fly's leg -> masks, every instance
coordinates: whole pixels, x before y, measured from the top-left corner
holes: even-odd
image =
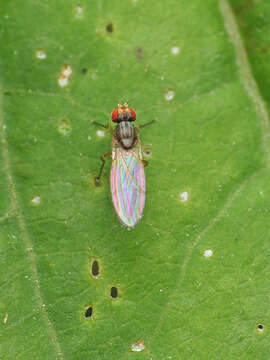
[[[148,166],[149,162],[146,160],[142,160],[142,164],[143,162],[144,167]]]
[[[110,152],[106,153],[100,157],[102,162],[99,173],[97,177],[95,177],[95,184],[96,186],[100,186],[100,181],[104,166],[105,166],[106,158],[107,157],[113,155],[111,154],[113,153]],[[100,126],[106,129],[110,129],[109,130],[111,134],[112,136],[113,134],[113,129],[111,125],[109,124],[105,125],[96,121],[93,121],[92,123],[98,126]]]
[[[108,128],[109,127],[108,123],[107,125],[105,125],[96,121],[93,121],[92,124],[94,124],[98,126],[100,126],[104,128]]]
[[[156,122],[156,120],[154,119],[142,125],[140,125],[137,127],[136,128],[137,132],[138,131],[142,128],[152,124]]]
[[[96,121],[93,121],[92,124],[94,124],[98,126],[100,126],[106,129],[110,129],[109,130],[112,136],[113,134],[113,129],[111,125],[109,124],[105,125]]]
[[[156,122],[156,120],[155,119],[151,120],[151,121],[139,126],[139,128],[142,128],[152,124]]]
[[[113,153],[110,152],[106,153],[100,157],[102,162],[102,163],[99,173],[97,177],[95,177],[95,184],[96,186],[100,186],[100,180],[104,166],[106,161],[106,157],[113,155],[111,154]]]

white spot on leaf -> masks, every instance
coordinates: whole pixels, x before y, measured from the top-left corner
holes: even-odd
[[[70,121],[66,119],[62,119],[59,123],[58,125],[58,129],[59,133],[63,135],[67,135],[71,132],[72,128]]]
[[[41,200],[40,196],[36,196],[32,199],[32,203],[36,205],[39,205],[41,201]]]
[[[65,77],[60,76],[58,79],[58,84],[59,82],[60,87],[64,87],[68,85],[68,79]]]
[[[213,255],[213,251],[210,249],[206,250],[204,252],[204,257],[207,258],[211,257]]]
[[[180,52],[180,48],[177,46],[175,46],[171,48],[171,53],[175,55],[179,54]]]
[[[175,96],[175,92],[171,89],[168,89],[165,94],[165,98],[167,101],[171,101],[174,97]]]
[[[58,83],[60,87],[64,87],[68,85],[70,76],[72,75],[72,69],[70,65],[64,65],[60,74],[58,77]]]
[[[65,77],[69,77],[72,73],[72,67],[71,69],[70,65],[64,65],[63,70],[62,68],[62,73]]]
[[[36,56],[37,58],[42,60],[47,58],[47,54],[46,54],[45,50],[41,49],[38,49],[36,52]]]
[[[131,346],[132,351],[137,352],[143,351],[145,349],[145,345],[143,340],[140,340],[138,341]]]
[[[96,134],[97,134],[98,137],[104,137],[105,136],[105,132],[102,130],[97,130]]]
[[[80,5],[78,5],[75,10],[76,12],[75,11],[75,16],[78,20],[79,19],[83,18],[83,7]]]
[[[180,198],[181,202],[185,202],[188,201],[189,197],[189,193],[186,191],[185,191],[180,194]]]

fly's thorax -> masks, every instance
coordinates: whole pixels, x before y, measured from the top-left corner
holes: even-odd
[[[113,135],[112,144],[112,154],[111,156],[113,161],[118,159],[120,158],[134,156],[139,160],[143,160],[141,145],[140,139],[137,137],[132,148],[128,149],[125,149],[117,140]]]
[[[132,148],[137,138],[136,130],[135,126],[128,121],[121,121],[114,129],[114,136],[118,142],[124,149],[128,149]]]

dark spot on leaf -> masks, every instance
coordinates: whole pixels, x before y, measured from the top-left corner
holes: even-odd
[[[99,265],[97,260],[94,260],[91,265],[91,273],[93,277],[97,278],[99,275]]]
[[[142,48],[140,47],[139,47],[135,49],[135,54],[137,58],[141,60],[144,56],[144,53]]]
[[[90,319],[91,318],[93,314],[93,310],[92,306],[90,306],[86,309],[85,313],[85,317],[86,319]]]
[[[152,152],[150,148],[145,148],[143,152],[144,156],[148,157],[152,155]]]
[[[116,287],[112,287],[111,290],[111,297],[115,299],[118,297],[118,289]]]
[[[86,68],[84,68],[81,70],[83,74],[86,74],[88,71],[88,69]]]
[[[106,31],[111,34],[112,32],[113,34],[114,28],[113,30],[113,25],[114,24],[110,23],[106,26]]]
[[[11,96],[12,94],[12,92],[8,91],[4,91],[3,95],[4,94],[6,96]]]

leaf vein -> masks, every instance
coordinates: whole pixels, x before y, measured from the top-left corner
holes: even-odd
[[[2,148],[2,153],[4,168],[7,177],[7,181],[10,194],[11,202],[11,210],[14,214],[17,220],[18,226],[21,231],[23,240],[27,251],[32,273],[33,286],[38,305],[41,310],[44,322],[46,323],[48,330],[54,344],[59,359],[63,360],[64,358],[60,345],[57,339],[56,333],[47,313],[45,309],[44,302],[41,294],[35,254],[33,250],[33,245],[26,227],[26,225],[20,210],[18,202],[16,188],[10,166],[8,145],[6,137],[6,127],[4,122],[4,118],[2,112],[0,114],[1,144]]]
[[[156,326],[152,336],[149,343],[153,341],[153,339],[159,331],[173,302],[173,300],[177,295],[182,284],[184,280],[188,263],[192,256],[193,251],[197,246],[202,238],[217,222],[221,220],[228,210],[233,202],[241,192],[248,182],[260,172],[265,169],[259,169],[252,174],[243,181],[237,188],[234,192],[228,199],[220,210],[214,218],[210,220],[203,230],[198,234],[194,241],[188,249],[188,253],[180,269],[179,279],[176,285],[175,289],[169,297],[168,301],[164,308],[163,312]]]
[[[220,10],[223,16],[226,29],[229,37],[234,47],[235,51],[236,59],[236,63],[238,70],[240,79],[245,89],[253,103],[257,114],[260,120],[260,123],[263,140],[263,146],[266,156],[266,161],[268,168],[270,165],[270,133],[269,116],[263,97],[260,92],[259,87],[252,73],[252,69],[248,57],[235,16],[227,0],[220,0],[219,3]]]

